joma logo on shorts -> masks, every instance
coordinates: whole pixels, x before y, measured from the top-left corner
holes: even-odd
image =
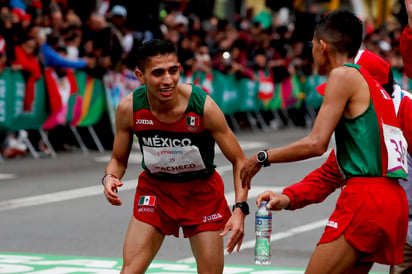
[[[335,229],[338,228],[338,223],[333,221],[328,221],[326,225],[327,226],[335,228]]]
[[[154,124],[152,120],[142,119],[137,119],[136,124],[152,125]]]
[[[217,220],[222,218],[222,215],[219,213],[215,213],[217,214],[213,214],[208,216],[204,216],[203,218],[203,222],[205,223],[211,221]]]

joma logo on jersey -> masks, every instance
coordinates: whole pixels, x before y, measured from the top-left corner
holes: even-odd
[[[203,221],[204,223],[217,220],[222,218],[222,215],[219,213],[215,213],[217,214],[208,215],[210,216],[205,216],[203,217]]]
[[[136,124],[151,125],[153,125],[154,124],[152,120],[142,119],[137,119]]]

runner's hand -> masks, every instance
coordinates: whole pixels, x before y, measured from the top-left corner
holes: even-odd
[[[232,215],[226,224],[223,231],[218,235],[222,236],[222,237],[227,235],[230,230],[231,234],[226,245],[227,251],[230,255],[232,253],[236,246],[237,246],[237,252],[241,251],[240,250],[241,245],[243,241],[244,233],[244,222],[246,215],[242,213],[242,211],[238,208],[237,208]]]
[[[287,195],[278,193],[268,190],[266,190],[266,191],[260,194],[257,198],[256,204],[259,206],[262,201],[269,201],[266,207],[270,210],[278,211],[288,207],[290,203],[290,199]]]
[[[123,185],[123,184],[119,179],[109,176],[106,180],[106,182],[104,186],[104,193],[106,197],[107,200],[113,205],[120,206],[122,203],[118,195],[117,196],[118,189],[117,191],[118,187],[124,186]]]
[[[257,155],[253,155],[250,159],[248,159],[241,169],[240,176],[242,183],[242,187],[247,187],[249,190],[251,187],[251,180],[254,175],[262,168],[261,164],[257,163],[256,156]]]

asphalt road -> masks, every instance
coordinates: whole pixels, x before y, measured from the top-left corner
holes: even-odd
[[[59,153],[57,158],[46,157],[37,160],[30,157],[18,159],[10,159],[0,164],[0,253],[43,254],[112,258],[121,258],[123,241],[131,214],[137,175],[141,172],[140,155],[135,149],[130,158],[128,170],[123,180],[125,184],[119,193],[123,202],[123,206],[117,207],[108,204],[103,194],[100,180],[104,172],[104,168],[110,156],[110,151],[102,153],[90,151],[87,155],[79,150],[69,152]],[[273,213],[272,252],[272,267],[304,269],[332,211],[340,191],[338,190],[321,204],[313,205],[297,211],[284,211]],[[312,170],[318,167],[326,159],[327,153],[321,157],[296,163],[280,164],[262,169],[253,180],[249,197],[252,213],[246,220],[246,234],[240,252],[225,255],[225,265],[253,265],[254,243],[254,212],[257,208],[255,204],[255,197],[264,190],[269,189],[280,191],[284,187],[301,179]],[[309,130],[293,128],[261,133],[241,132],[236,135],[248,158],[260,149],[281,146],[306,135]],[[188,241],[182,238],[167,237],[155,260],[173,262],[194,263]],[[230,204],[234,201],[232,175],[229,163],[217,148],[215,161],[225,182],[225,191]],[[373,271],[387,273],[389,267],[375,264]]]

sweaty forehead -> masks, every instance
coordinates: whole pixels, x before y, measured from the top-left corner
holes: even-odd
[[[155,56],[149,57],[149,64],[153,65],[161,63],[170,62],[177,62],[178,59],[176,55],[172,53],[169,53],[165,54],[159,54]]]
[[[146,70],[151,71],[155,70],[156,69],[167,69],[174,66],[177,66],[178,62],[178,59],[176,55],[171,53],[167,53],[169,54],[159,54],[155,56],[149,57],[148,60],[146,67]]]

